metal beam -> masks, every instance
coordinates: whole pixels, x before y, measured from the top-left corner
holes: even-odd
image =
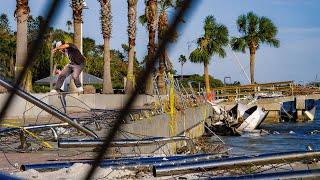
[[[62,127],[69,126],[69,124],[67,123],[56,123],[52,124],[48,124],[34,125],[26,126],[22,126],[19,128],[8,128],[0,129],[0,134],[10,133],[14,132],[19,131],[22,129],[30,130],[51,129],[49,128]]]
[[[157,144],[162,143],[167,143],[176,141],[180,141],[189,140],[189,138],[184,136],[177,136],[175,137],[169,137],[165,138],[161,137],[144,139],[128,139],[113,141],[110,144],[111,147],[124,147],[141,146]],[[71,140],[59,139],[58,142],[58,147],[61,148],[76,148],[91,147],[95,147],[100,146],[103,144],[103,140],[87,140],[89,139],[81,140]]]
[[[156,177],[161,176],[165,176],[169,175],[190,173],[201,172],[205,170],[210,170],[224,168],[224,169],[229,168],[233,168],[238,166],[253,165],[260,165],[274,163],[284,163],[290,161],[296,161],[301,160],[312,159],[320,156],[320,151],[294,151],[292,152],[273,153],[267,154],[262,154],[254,156],[246,156],[227,158],[216,160],[211,160],[201,161],[189,163],[184,163],[171,165],[161,166],[153,166],[153,175]]]
[[[237,180],[241,179],[243,180],[252,179],[256,180],[275,179],[306,179],[310,178],[312,179],[316,179],[320,177],[320,169],[314,169],[310,170],[300,170],[296,171],[278,172],[271,173],[253,174],[237,176],[233,176],[217,177],[212,177],[208,179],[215,180]]]
[[[110,159],[104,160],[99,164],[99,167],[104,168],[120,169],[129,168],[143,168],[150,167],[153,165],[160,165],[177,164],[185,162],[196,162],[194,161],[213,159],[221,157],[222,154],[195,154],[191,155],[181,155],[173,156],[151,157],[138,157],[114,159]],[[94,162],[91,160],[77,160],[79,161],[56,162],[47,163],[33,164],[25,164],[21,165],[20,169],[24,171],[31,169],[42,170],[69,168],[76,163],[91,164]]]
[[[54,116],[62,121],[66,122],[71,126],[86,134],[95,138],[99,138],[98,137],[94,132],[87,128],[82,126],[76,122],[70,117],[57,109],[47,104],[28,93],[24,91],[19,88],[14,88],[12,85],[1,79],[0,80],[0,85],[7,89],[9,91],[14,91],[15,89],[15,94],[26,100],[31,103],[45,111],[50,114]]]

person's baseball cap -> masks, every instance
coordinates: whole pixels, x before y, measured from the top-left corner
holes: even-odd
[[[57,41],[55,44],[55,48],[57,48],[63,44],[62,41]]]

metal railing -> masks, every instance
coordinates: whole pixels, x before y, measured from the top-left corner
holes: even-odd
[[[259,93],[268,93],[288,95],[293,95],[295,86],[292,81],[286,81],[282,82],[278,82],[259,84],[242,85],[238,86],[227,86],[215,88],[211,89],[213,90],[217,98],[225,98],[229,99],[236,98],[241,98],[245,96],[251,95]]]

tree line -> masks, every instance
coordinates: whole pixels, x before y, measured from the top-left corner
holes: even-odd
[[[51,27],[45,36],[45,42],[40,51],[33,60],[33,65],[29,71],[30,81],[28,89],[32,89],[32,84],[37,80],[50,76],[50,54],[52,46],[52,42],[57,39],[62,39],[68,42],[72,42],[73,33],[67,32],[60,29],[55,29]],[[10,81],[14,80],[14,71],[16,44],[16,32],[13,31],[9,25],[10,24],[6,14],[0,14],[0,60],[0,76]],[[86,58],[86,66],[84,71],[103,79],[103,63],[104,65],[103,53],[104,49],[103,45],[98,44],[92,39],[88,37],[83,37],[83,53]],[[127,57],[128,51],[127,44],[123,44],[121,50],[112,49],[110,50],[111,64],[111,77],[112,83],[115,89],[123,89],[123,79],[127,74]],[[28,28],[28,44],[30,45],[35,39],[40,25],[44,20],[43,16],[34,17],[29,15],[27,24]],[[61,69],[68,63],[68,59],[60,54],[58,52],[54,57],[54,69]],[[143,69],[143,64],[138,62],[140,61],[135,57],[133,65],[134,72],[139,72]],[[99,85],[95,87],[102,88]],[[69,24],[67,20],[67,24]]]
[[[146,27],[148,34],[148,53],[144,60],[140,62],[147,63],[152,61],[157,47],[157,43],[161,43],[169,25],[168,15],[168,11],[174,9],[178,9],[183,1],[179,0],[145,0],[145,14],[137,18],[137,6],[138,0],[127,0],[128,6],[128,43],[124,43],[122,50],[114,50],[110,49],[110,43],[112,27],[111,0],[98,0],[100,7],[100,11],[101,31],[103,40],[103,45],[97,45],[93,39],[86,37],[81,40],[82,36],[81,27],[83,20],[82,13],[86,5],[84,0],[71,0],[70,4],[73,14],[73,21],[67,21],[68,32],[58,29],[50,28],[46,34],[44,44],[40,52],[34,60],[34,65],[28,72],[22,85],[27,91],[31,91],[33,81],[50,75],[50,68],[48,65],[53,40],[59,39],[68,42],[72,42],[82,50],[87,59],[85,71],[96,76],[103,78],[103,93],[113,93],[114,88],[125,88],[125,93],[130,93],[135,88],[134,84],[136,76],[143,68],[143,64],[139,62],[135,55],[135,45],[137,20]],[[217,22],[213,15],[205,17],[203,28],[204,34],[197,39],[197,47],[191,53],[187,59],[183,54],[178,58],[181,65],[181,75],[183,66],[188,59],[194,63],[200,63],[204,65],[204,84],[208,93],[210,90],[211,86],[219,86],[223,83],[213,83],[210,87],[210,80],[214,81],[209,75],[209,71],[208,66],[214,55],[223,58],[227,55],[225,49],[229,44],[234,51],[246,52],[249,48],[250,56],[250,65],[251,83],[255,83],[254,76],[254,71],[255,53],[263,43],[279,48],[279,41],[276,37],[277,33],[277,28],[270,19],[264,17],[260,17],[252,12],[239,16],[236,23],[240,36],[229,38],[228,29],[224,25]],[[28,44],[34,41],[40,26],[45,20],[42,16],[34,17],[30,16],[30,9],[28,5],[28,0],[16,0],[17,4],[15,14],[17,21],[17,32],[13,32],[9,25],[8,16],[2,13],[0,21],[0,59],[1,76],[10,79],[14,79],[21,69],[23,58],[27,51]],[[166,49],[160,54],[158,68],[156,72],[156,80],[160,95],[166,93],[166,85],[164,79],[166,72],[174,72],[172,64]],[[143,87],[145,94],[153,94],[153,76],[149,76],[146,87]],[[58,59],[56,67],[62,66],[67,62],[66,58],[58,54],[53,58]],[[169,41],[173,43],[177,40],[179,35],[176,31],[174,38]],[[126,85],[123,87],[122,82],[123,77],[127,78]],[[73,32],[70,31],[73,25]],[[181,22],[186,22],[182,18]]]

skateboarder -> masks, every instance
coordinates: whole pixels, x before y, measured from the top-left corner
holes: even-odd
[[[70,43],[66,43],[63,41],[59,41],[55,43],[55,48],[51,49],[53,54],[58,50],[69,58],[70,62],[70,63],[66,65],[59,75],[54,89],[50,92],[58,92],[63,91],[60,89],[63,84],[65,79],[71,74],[72,77],[77,88],[77,92],[81,93],[83,92],[83,88],[80,81],[79,76],[85,66],[85,58],[74,44]]]

